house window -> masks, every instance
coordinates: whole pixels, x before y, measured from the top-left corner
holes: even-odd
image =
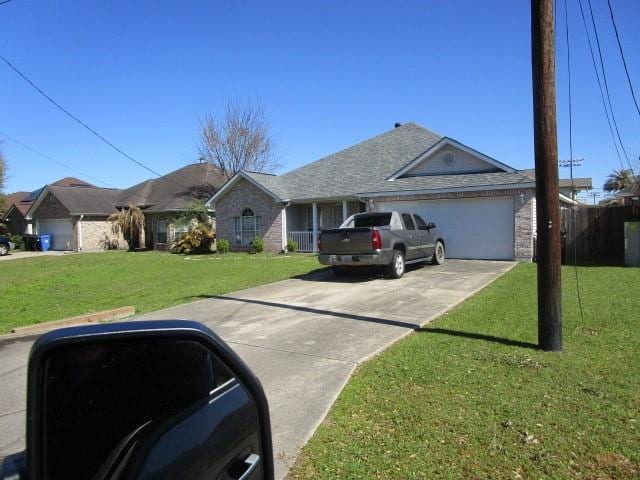
[[[188,233],[189,229],[189,225],[183,223],[179,225],[175,225],[173,235],[174,242],[180,239],[184,234]]]
[[[261,236],[261,217],[254,214],[253,210],[247,208],[243,210],[242,215],[238,217],[233,217],[234,225],[234,243],[241,245],[248,245],[257,237]]]
[[[167,222],[163,220],[159,220],[157,224],[157,243],[167,243]]]

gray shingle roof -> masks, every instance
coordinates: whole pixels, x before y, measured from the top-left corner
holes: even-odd
[[[115,199],[121,190],[103,188],[91,187],[55,186],[51,185],[46,188],[68,209],[70,214],[80,214],[109,215],[117,211],[114,206]]]
[[[415,158],[441,139],[438,135],[413,123],[407,123],[370,139],[279,176],[266,176],[262,174],[249,174],[268,189],[284,200],[295,199],[295,200],[321,198],[353,196],[390,175]]]
[[[207,200],[223,185],[224,181],[223,177],[215,167],[208,163],[199,163],[185,166],[162,177],[142,182],[121,192],[115,202],[118,207],[126,207],[132,205],[144,208],[149,212],[171,211],[188,209],[195,200]]]
[[[536,181],[529,176],[521,172],[491,172],[489,173],[461,174],[453,175],[437,175],[400,178],[393,181],[389,181],[383,180],[368,186],[368,189],[358,193],[369,193],[396,192],[418,190],[437,190],[476,187],[487,187],[528,183]]]
[[[341,198],[365,193],[382,192],[397,192],[409,190],[431,190],[529,183],[534,180],[524,172],[497,172],[472,174],[428,176],[401,178],[391,181],[385,180],[444,138],[414,123],[408,123],[370,139],[279,176],[248,172],[244,173],[283,200],[304,200],[336,197]]]

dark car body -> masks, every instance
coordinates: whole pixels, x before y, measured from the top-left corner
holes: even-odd
[[[391,267],[401,254],[403,264],[427,261],[436,258],[436,249],[439,242],[442,249],[442,255],[438,260],[444,260],[444,237],[433,223],[427,223],[417,214],[394,211],[390,212],[362,213],[348,218],[339,229],[322,230],[319,245],[319,263],[339,268],[347,268],[365,266]]]
[[[10,241],[6,236],[0,235],[0,256],[2,256],[6,255],[12,250],[15,248],[15,244]]]

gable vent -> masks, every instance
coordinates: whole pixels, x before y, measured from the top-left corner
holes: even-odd
[[[443,162],[447,165],[451,165],[454,161],[455,158],[453,152],[446,152],[443,156]]]

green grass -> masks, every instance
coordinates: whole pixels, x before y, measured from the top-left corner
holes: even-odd
[[[188,257],[156,252],[104,252],[14,260],[0,263],[0,333],[6,333],[16,327],[129,305],[134,306],[138,314],[196,300],[205,295],[216,295],[284,279],[319,268],[318,259],[311,255],[297,254],[288,256],[265,254],[251,255],[247,254],[197,255]]]
[[[588,478],[640,478],[640,303],[639,299],[640,269],[610,268],[578,268],[584,307],[584,321],[579,317],[573,269],[564,269],[564,353],[545,353],[525,345],[537,342],[535,266],[524,263],[421,332],[415,333],[360,368],[345,388],[324,423],[304,449],[290,477],[304,479],[380,479],[445,478],[449,479]],[[525,343],[516,347],[508,341]]]

